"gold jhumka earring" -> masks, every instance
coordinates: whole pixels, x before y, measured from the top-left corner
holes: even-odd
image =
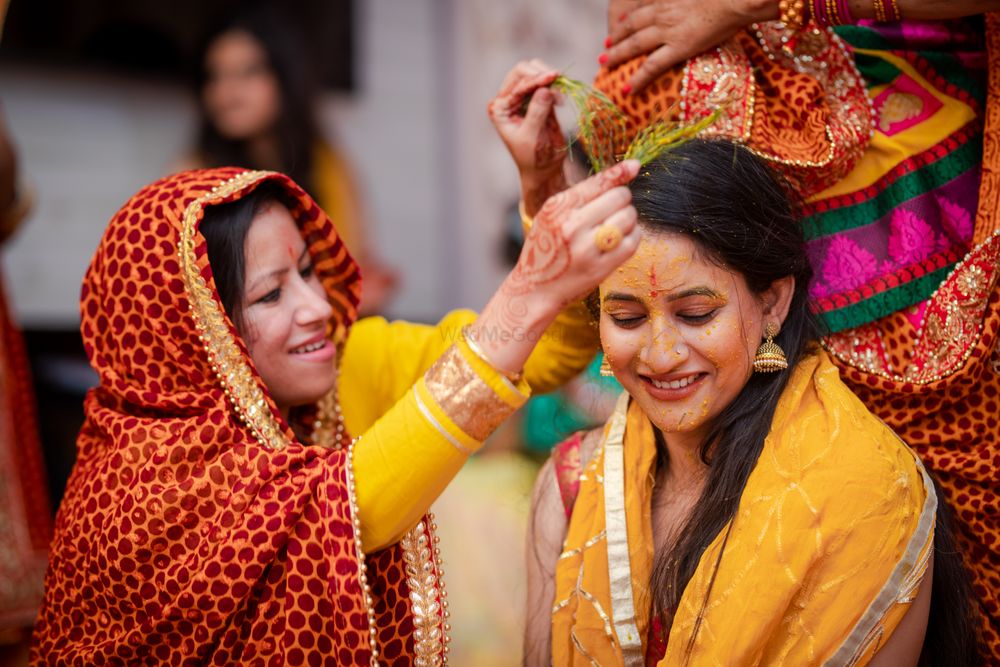
[[[773,342],[773,338],[778,334],[779,330],[778,326],[772,322],[766,325],[765,330],[766,341],[760,345],[755,355],[753,365],[755,372],[769,373],[787,369],[788,363],[784,352],[780,346]]]
[[[613,377],[614,373],[610,366],[607,356],[605,355],[600,365],[599,373],[603,377]]]

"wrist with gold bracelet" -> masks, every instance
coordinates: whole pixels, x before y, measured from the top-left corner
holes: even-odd
[[[470,334],[469,329],[469,324],[461,328],[462,337],[471,352],[495,371],[506,378],[515,385],[520,382],[523,376],[523,372],[510,372],[499,369],[488,357],[479,345]]]

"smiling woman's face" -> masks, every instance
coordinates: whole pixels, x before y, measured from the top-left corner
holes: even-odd
[[[323,288],[315,272],[305,243],[288,209],[279,204],[271,204],[254,218],[248,231],[245,244],[245,292],[244,303],[245,341],[257,369],[279,408],[286,414],[289,407],[314,402],[333,389],[336,378],[335,365],[336,347],[327,339],[327,331],[333,312]]]
[[[601,285],[600,331],[603,348],[616,377],[660,431],[682,435],[700,444],[723,409],[735,399],[750,378],[753,358],[767,322],[781,322],[768,314],[768,294],[758,296],[749,289],[743,276],[712,262],[686,235],[645,232],[638,251]]]

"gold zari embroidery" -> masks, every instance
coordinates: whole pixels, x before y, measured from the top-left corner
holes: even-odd
[[[447,626],[444,620],[447,614],[442,575],[436,556],[438,550],[434,544],[437,540],[425,526],[426,518],[403,537],[400,544],[403,550],[406,579],[414,622],[414,650],[416,654],[414,664],[418,667],[428,667],[446,664]]]
[[[515,409],[502,400],[478,375],[456,346],[451,346],[425,374],[426,388],[441,409],[464,433],[479,442],[485,440]]]

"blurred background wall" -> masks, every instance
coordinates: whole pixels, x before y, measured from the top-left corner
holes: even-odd
[[[319,118],[356,164],[371,211],[378,248],[402,274],[401,289],[387,312],[393,316],[432,321],[452,307],[481,307],[505,272],[498,253],[505,209],[517,196],[516,173],[486,117],[486,107],[508,69],[519,59],[539,56],[577,78],[591,78],[604,34],[603,3],[592,0],[567,0],[488,2],[480,0],[337,0],[352,8],[342,14],[351,21],[350,46],[351,77],[323,93]],[[136,64],[131,73],[118,66],[99,67],[97,57],[82,67],[64,59],[14,56],[20,8],[26,0],[13,0],[0,50],[0,98],[21,154],[22,168],[37,197],[33,215],[3,255],[16,312],[26,329],[76,328],[78,285],[105,223],[131,193],[168,171],[194,143],[194,88],[183,79],[187,44],[172,44],[171,25],[158,26],[166,7],[210,8],[213,3],[118,3],[133,22],[145,21],[159,48],[175,50],[177,66]],[[123,30],[94,25],[92,39],[115,39]],[[61,21],[50,5],[44,12],[50,21]],[[115,4],[92,1],[71,3],[85,7]],[[119,54],[130,45],[107,50]],[[298,1],[287,6],[320,4]]]

